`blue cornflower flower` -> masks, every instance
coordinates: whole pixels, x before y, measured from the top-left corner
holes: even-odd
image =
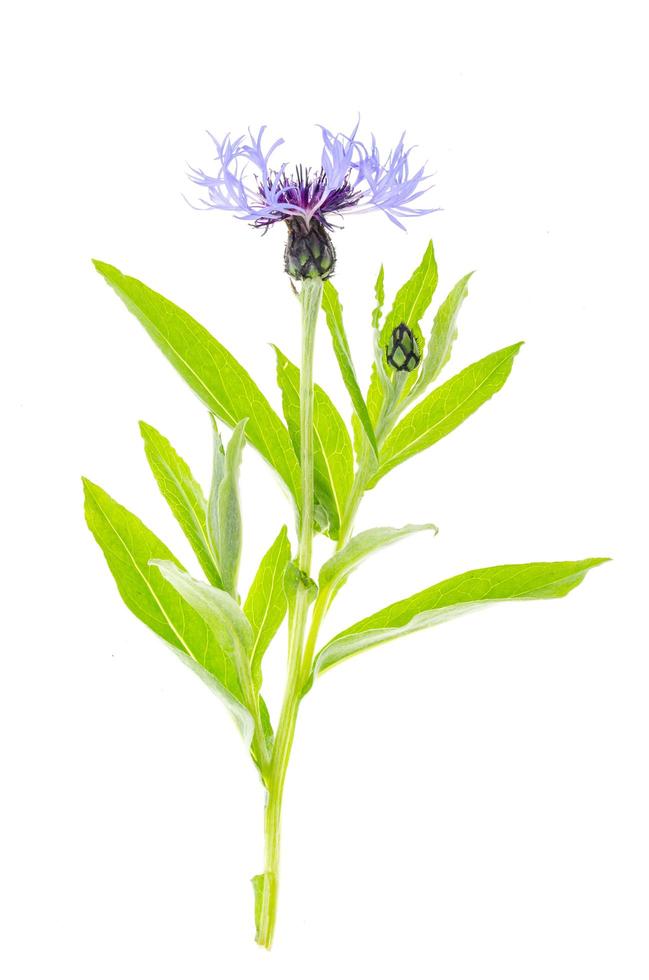
[[[229,135],[220,141],[212,136],[216,149],[217,173],[212,175],[191,167],[190,180],[207,190],[207,197],[201,198],[200,203],[204,208],[230,211],[236,217],[264,229],[280,221],[286,222],[289,235],[285,258],[287,272],[296,279],[318,276],[326,278],[332,274],[335,262],[335,252],[329,234],[333,227],[331,218],[352,210],[358,214],[380,209],[394,224],[403,229],[402,219],[431,213],[437,209],[413,207],[413,202],[429,189],[429,178],[422,167],[411,174],[409,159],[412,148],[406,149],[403,136],[383,161],[373,135],[369,147],[357,138],[358,122],[350,135],[336,134],[321,126],[323,145],[320,170],[315,171],[299,166],[289,173],[285,162],[276,168],[270,166],[270,157],[285,141],[279,138],[266,150],[261,146],[266,127],[262,126],[255,137],[252,132],[233,140]]]

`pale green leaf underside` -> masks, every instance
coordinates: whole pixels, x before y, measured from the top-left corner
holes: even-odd
[[[237,664],[240,653],[249,659],[253,638],[252,628],[236,601],[226,592],[194,578],[172,561],[161,559],[151,559],[149,564],[157,568],[163,577],[203,620],[214,635],[218,645],[230,658],[237,674],[239,670]]]
[[[248,440],[274,468],[299,504],[300,480],[299,465],[286,429],[266,398],[246,371],[221,343],[186,312],[158,293],[106,263],[95,261],[96,268],[145,328],[154,342],[202,401],[219,419],[232,428],[245,417],[249,419],[246,435]]]
[[[225,450],[218,426],[218,421],[215,415],[210,412],[210,418],[212,430],[212,470],[209,495],[207,503],[207,528],[210,546],[213,551],[217,564],[220,570],[219,543],[219,521],[218,498],[219,488],[225,474]]]
[[[153,427],[140,421],[140,429],[144,442],[146,456],[159,488],[192,547],[205,574],[212,585],[222,587],[219,572],[210,547],[207,525],[207,503],[200,485],[194,478],[187,464],[177,453],[166,438]]]
[[[349,394],[357,417],[364,430],[374,454],[378,457],[378,448],[374,431],[367,407],[358,382],[343,322],[343,312],[337,291],[330,281],[326,281],[323,287],[322,306],[331,336],[335,355],[337,360],[343,381]]]
[[[253,642],[250,655],[253,682],[258,692],[261,686],[261,664],[263,656],[285,617],[287,604],[284,582],[286,567],[291,557],[291,547],[285,525],[262,559],[247,596],[244,608],[244,613],[252,628]]]
[[[248,419],[242,419],[234,429],[224,455],[222,476],[211,489],[209,509],[210,521],[209,526],[218,557],[219,567],[224,589],[235,596],[242,548],[242,526],[239,490],[239,474],[243,450],[245,444]]]
[[[390,545],[405,537],[424,530],[431,530],[436,534],[438,530],[434,524],[417,525],[411,524],[400,528],[384,527],[374,528],[361,532],[350,539],[348,543],[338,552],[322,565],[319,576],[319,583],[320,589],[329,584],[334,588],[344,578],[357,568],[360,563],[372,553]]]
[[[504,384],[510,373],[514,359],[522,345],[519,343],[493,353],[468,367],[431,392],[405,416],[387,438],[381,450],[379,466],[367,486],[374,487],[379,479],[397,465],[419,452],[429,447],[452,431],[494,395]]]
[[[399,601],[365,618],[337,635],[323,647],[316,659],[314,674],[324,671],[336,663],[365,649],[437,624],[481,606],[502,601],[558,598],[566,595],[582,581],[588,570],[609,560],[605,558],[592,558],[579,561],[503,565],[473,570],[448,579],[405,599]]]
[[[252,734],[252,719],[245,707],[236,669],[231,658],[217,642],[213,633],[202,618],[150,562],[155,559],[171,562],[182,571],[182,566],[164,544],[134,515],[89,480],[84,480],[86,520],[92,533],[103,552],[122,598],[129,609],[143,622],[178,651],[184,661],[194,668],[226,701],[249,744]]]
[[[350,437],[344,422],[332,401],[317,383],[314,387],[314,473],[316,497],[328,514],[330,522],[328,533],[333,539],[337,537],[341,518],[353,481],[353,453]],[[296,453],[299,454],[300,442],[300,370],[276,347],[277,361],[277,379],[282,392],[282,401],[284,414]]]
[[[435,316],[432,330],[418,379],[414,388],[415,392],[423,391],[425,387],[436,379],[450,358],[453,344],[457,337],[457,318],[462,304],[468,293],[468,283],[473,273],[469,273],[457,283],[440,306]]]
[[[273,886],[273,873],[268,871],[261,874],[255,875],[251,880],[254,897],[254,915],[256,930],[255,941],[260,942],[260,930],[262,914],[264,903],[269,901],[269,896]]]

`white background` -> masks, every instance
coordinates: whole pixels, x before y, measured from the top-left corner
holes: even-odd
[[[648,909],[646,460],[647,268],[646,40],[636,4],[621,2],[318,4],[147,3],[24,3],[4,15],[0,57],[3,99],[2,207],[3,647],[0,718],[2,729],[2,973],[8,978],[248,978],[411,977],[443,980],[648,977]],[[456,433],[387,477],[366,499],[357,526],[434,520],[441,528],[437,540],[412,539],[367,563],[332,612],[331,632],[393,599],[462,570],[490,563],[612,555],[566,600],[499,607],[360,656],[325,676],[304,704],[286,792],[281,902],[275,947],[270,955],[253,944],[251,875],[262,870],[262,790],[222,705],[121,604],[102,557],[82,522],[80,473],[86,473],[138,514],[190,563],[187,548],[146,467],[136,423],[141,417],[160,428],[206,481],[211,439],[205,411],[91,268],[91,255],[115,264],[187,307],[242,359],[279,409],[270,340],[297,357],[296,308],[282,270],[283,230],[262,236],[225,215],[192,211],[183,201],[186,162],[210,166],[209,128],[219,134],[264,122],[287,139],[286,158],[317,163],[318,123],[349,129],[358,113],[384,146],[405,130],[436,174],[431,200],[444,211],[411,223],[405,235],[380,216],[350,217],[336,239],[347,328],[359,371],[368,378],[372,284],[384,260],[389,294],[409,275],[432,235],[440,268],[440,297],[466,271],[476,268],[451,366],[455,371],[502,345],[527,340],[506,388]],[[246,539],[243,585],[290,510],[266,466],[248,449],[243,468]],[[316,376],[349,411],[325,331],[320,331]],[[285,659],[281,643],[266,658],[269,702],[276,711]]]

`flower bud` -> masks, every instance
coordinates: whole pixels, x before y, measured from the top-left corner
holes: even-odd
[[[398,371],[412,372],[420,363],[421,355],[417,341],[413,333],[405,323],[401,323],[393,330],[390,341],[386,347],[386,358],[389,365]]]
[[[308,228],[301,218],[286,219],[288,238],[285,251],[285,270],[292,278],[300,280],[319,277],[324,280],[330,277],[334,270],[336,258],[333,244],[325,227],[319,221],[312,221]]]

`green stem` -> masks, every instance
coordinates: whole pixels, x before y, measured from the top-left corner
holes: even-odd
[[[352,486],[341,520],[336,551],[340,551],[347,543],[352,534],[354,521],[372,471],[373,463],[373,454],[369,443],[365,441]],[[306,685],[312,668],[320,628],[335,594],[331,587],[325,586],[318,594],[314,607],[309,633],[306,642],[303,660],[302,685]],[[385,403],[379,414],[375,428],[378,443],[380,448],[394,422],[394,399]]]
[[[300,295],[302,311],[302,348],[300,382],[300,453],[301,475],[301,499],[302,503],[298,557],[298,567],[308,576],[310,572],[312,548],[314,515],[314,475],[313,452],[314,441],[313,412],[314,399],[313,392],[313,369],[315,330],[322,297],[322,279],[309,279],[304,281]]]
[[[261,720],[259,704],[259,698],[255,691],[249,660],[245,653],[239,650],[238,668],[238,675],[245,703],[252,716],[254,725],[252,743],[254,753],[264,785],[268,785],[270,764],[271,760]]]
[[[299,582],[289,620],[289,647],[287,684],[276,735],[270,767],[265,813],[265,867],[257,928],[257,942],[266,948],[271,948],[276,918],[278,892],[282,801],[286,775],[295,729],[302,686],[302,668],[304,641],[310,598],[308,583],[311,567],[314,515],[313,426],[313,365],[315,330],[322,297],[322,281],[318,278],[304,280],[300,294],[302,313],[302,348],[300,386],[300,453],[301,475],[301,511],[297,563],[305,581]]]
[[[319,591],[314,604],[309,631],[305,638],[308,610],[310,602],[308,588],[300,583],[289,622],[289,660],[287,685],[277,730],[270,771],[265,813],[265,869],[257,935],[259,945],[271,948],[277,908],[281,818],[283,791],[302,692],[311,672],[320,628],[335,594],[335,589],[326,586]],[[300,296],[302,311],[302,359],[300,383],[300,455],[302,482],[302,505],[297,565],[306,577],[310,575],[313,529],[314,476],[313,469],[313,359],[315,328],[321,303],[322,282],[318,279],[304,281]],[[340,550],[348,541],[352,533],[354,521],[374,465],[371,447],[366,443],[359,462],[350,494],[342,517],[336,551]],[[397,403],[401,388],[395,388],[385,400],[375,426],[379,448],[399,415]]]

